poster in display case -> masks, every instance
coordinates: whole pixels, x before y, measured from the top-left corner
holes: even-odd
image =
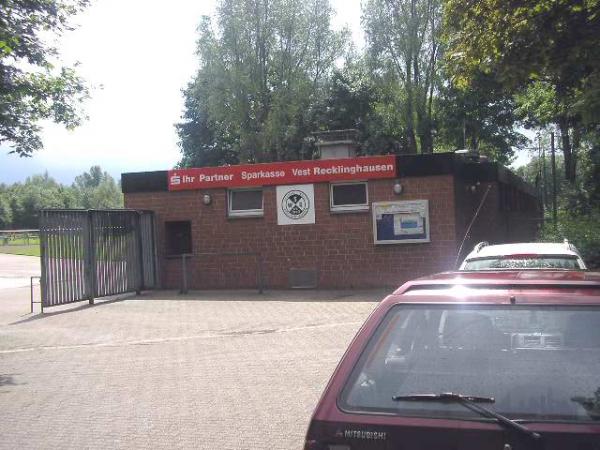
[[[376,202],[372,204],[374,245],[385,244],[424,243],[430,242],[430,230],[428,200],[411,200],[407,201]]]

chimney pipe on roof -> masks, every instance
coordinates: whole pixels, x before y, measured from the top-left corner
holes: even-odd
[[[344,130],[334,130],[311,133],[316,139],[316,144],[319,150],[321,160],[322,159],[333,159],[352,158],[356,156],[356,151],[358,147],[357,139],[358,135],[358,130],[354,129],[348,129]]]
[[[467,161],[474,162],[487,162],[488,158],[484,155],[481,155],[477,150],[467,149],[461,149],[454,152],[454,153],[462,158]]]

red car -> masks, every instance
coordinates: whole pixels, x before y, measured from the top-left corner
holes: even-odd
[[[600,274],[580,271],[539,271],[503,272],[445,273],[406,283],[381,303],[363,325],[337,367],[314,412],[305,441],[305,450],[357,450],[361,449],[434,450],[514,450],[523,449],[600,450]]]

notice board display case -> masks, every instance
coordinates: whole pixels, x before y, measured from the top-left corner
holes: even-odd
[[[372,204],[374,245],[387,244],[424,243],[430,242],[429,204],[427,200],[411,200],[407,201],[376,202]]]

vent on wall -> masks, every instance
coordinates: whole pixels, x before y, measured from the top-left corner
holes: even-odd
[[[318,273],[316,269],[307,269],[291,268],[289,271],[289,284],[290,288],[303,289],[317,288]]]

